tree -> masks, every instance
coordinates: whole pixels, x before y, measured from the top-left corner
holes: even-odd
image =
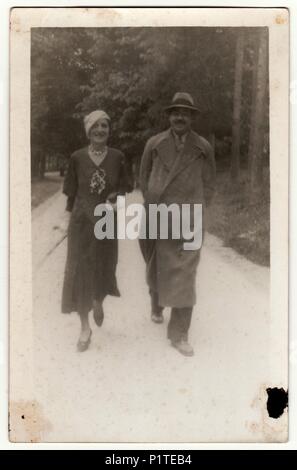
[[[168,120],[163,110],[177,90],[191,93],[201,112],[194,123],[194,130],[208,138],[214,133],[218,139],[231,138],[233,125],[233,146],[232,171],[239,174],[240,154],[244,164],[247,160],[247,147],[250,125],[252,81],[252,40],[255,34],[255,28],[245,29],[245,40],[243,45],[243,28],[197,28],[193,27],[142,28],[34,28],[32,32],[31,65],[31,123],[32,173],[40,171],[40,159],[45,156],[60,153],[67,156],[75,149],[86,144],[82,120],[85,114],[97,108],[104,108],[110,115],[112,121],[110,143],[122,149],[133,164],[139,161],[146,141],[150,136],[168,127]],[[228,165],[231,158],[228,152]],[[243,47],[245,54],[243,63]]]
[[[69,28],[34,28],[32,32],[31,47],[31,161],[32,177],[43,177],[45,158],[59,152],[67,156],[76,148],[80,146],[83,138],[81,127],[75,115],[77,105],[82,99],[81,85],[85,83],[89,78],[93,65],[88,56],[88,49],[92,41],[84,30]]]
[[[255,75],[254,82],[255,88],[253,91],[255,94],[254,103],[254,108],[252,114],[252,120],[250,142],[249,148],[250,172],[250,183],[249,194],[251,203],[257,201],[260,193],[263,174],[263,150],[265,141],[266,121],[265,117],[267,113],[266,104],[267,104],[268,74],[268,39],[267,30],[263,28],[259,34],[258,41],[257,64],[257,72]]]
[[[257,75],[258,69],[259,35],[258,30],[255,34],[253,44],[253,48],[252,71],[252,75],[251,96],[252,94],[251,102],[250,123],[249,136],[248,159],[248,177],[250,180],[251,172],[251,165],[253,152],[255,129],[256,124],[255,117],[256,106],[257,96]]]
[[[192,94],[201,111],[196,123],[197,131],[207,136],[216,130],[225,129],[221,132],[231,134],[233,57],[235,52],[235,43],[236,35],[232,28],[152,28],[133,28],[102,28],[93,32],[94,44],[89,53],[96,69],[89,82],[84,88],[84,98],[78,109],[82,115],[98,107],[105,107],[112,117],[112,141],[123,149],[129,158],[140,158],[145,142],[149,136],[167,127],[169,122],[163,112],[164,107],[170,102],[174,93],[179,90],[187,91]]]
[[[244,46],[244,38],[243,33],[244,32],[240,31],[237,38],[235,60],[234,94],[233,99],[233,112],[232,135],[232,143],[231,166],[231,178],[234,183],[236,183],[239,181],[240,169],[240,139],[241,117],[241,109],[242,87],[243,68]]]

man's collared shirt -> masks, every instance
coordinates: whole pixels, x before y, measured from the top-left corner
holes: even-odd
[[[186,139],[188,135],[188,132],[179,136],[180,135],[176,134],[172,129],[172,135],[173,135],[176,148],[178,154],[182,153],[183,150],[185,145]]]

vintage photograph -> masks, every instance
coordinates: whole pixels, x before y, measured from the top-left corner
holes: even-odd
[[[17,207],[11,221],[11,329],[10,440],[14,442],[72,442],[117,443],[285,442],[288,437],[287,332],[287,241],[288,89],[288,17],[286,9],[170,9],[170,19],[165,9],[60,9],[59,20],[55,9],[13,9],[11,21],[11,204]]]

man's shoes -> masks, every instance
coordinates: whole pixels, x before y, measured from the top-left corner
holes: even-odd
[[[155,323],[156,323],[160,324],[164,322],[164,319],[163,314],[161,311],[160,313],[152,312],[151,315],[151,320]]]
[[[95,301],[97,302],[94,302],[93,313],[94,320],[97,326],[100,327],[101,327],[104,319],[104,313],[102,305],[102,304],[103,303]]]
[[[78,341],[77,346],[77,351],[79,352],[83,352],[87,350],[88,349],[91,342],[92,330],[90,330],[89,336],[87,340],[84,341],[80,340]]]
[[[183,339],[179,340],[181,341],[171,341],[171,345],[175,348],[182,354],[185,356],[190,357],[194,355],[194,351],[192,347],[188,342],[187,340]]]

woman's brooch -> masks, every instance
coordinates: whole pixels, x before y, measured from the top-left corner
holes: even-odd
[[[98,168],[93,174],[90,183],[90,192],[93,194],[101,194],[104,189],[105,189],[106,183],[105,177],[106,175],[105,171],[102,168]]]

